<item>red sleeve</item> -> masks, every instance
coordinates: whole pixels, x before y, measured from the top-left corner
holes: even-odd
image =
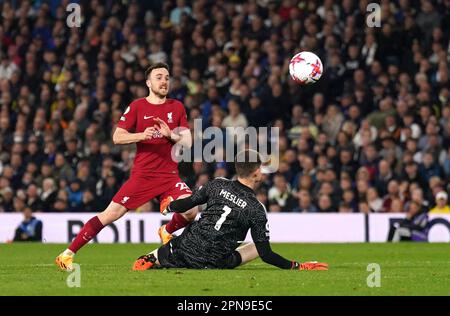
[[[189,123],[188,125],[187,115],[183,104],[180,102],[179,104],[180,108],[181,116],[180,114],[179,124],[178,124],[180,127],[184,127],[189,129]]]
[[[118,122],[117,127],[119,127],[127,130],[128,131],[134,130],[136,125],[136,121],[137,117],[136,112],[136,107],[132,102],[126,109],[121,117]]]

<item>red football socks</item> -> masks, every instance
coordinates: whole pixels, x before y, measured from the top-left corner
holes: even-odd
[[[177,213],[175,213],[172,217],[171,221],[166,225],[166,231],[171,234],[176,231],[188,225],[190,222],[184,218],[181,214]]]
[[[92,239],[104,228],[104,225],[102,224],[97,216],[96,216],[92,218],[83,226],[83,227],[79,233],[74,240],[73,240],[68,249],[75,253]]]

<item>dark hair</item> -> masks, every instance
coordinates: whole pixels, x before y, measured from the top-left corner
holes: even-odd
[[[165,68],[168,72],[169,70],[169,65],[163,62],[157,62],[148,67],[146,71],[145,72],[145,78],[148,79],[152,71],[152,70],[161,68]]]
[[[261,166],[261,159],[259,154],[256,150],[247,149],[238,153],[235,158],[235,167],[237,176],[242,178],[246,178],[248,177]]]
[[[421,205],[421,204],[416,201],[412,200],[411,201],[409,206],[414,205],[419,208],[419,212],[420,211],[422,206]]]

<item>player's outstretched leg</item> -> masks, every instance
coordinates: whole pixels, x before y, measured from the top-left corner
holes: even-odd
[[[172,234],[168,232],[166,228],[167,227],[166,223],[159,228],[158,233],[160,237],[161,241],[164,245],[168,243],[173,237]],[[169,204],[174,200],[172,196],[168,196],[160,201],[160,213],[164,215],[165,215],[169,214],[166,211]],[[172,221],[173,220],[169,221],[172,222]],[[174,216],[176,215],[175,213]]]
[[[158,233],[160,237],[163,244],[166,244],[173,238],[172,233],[186,226],[195,219],[198,213],[198,209],[199,208],[195,207],[190,210],[186,212],[182,213],[174,213],[171,220],[165,225],[163,225],[159,228]],[[168,204],[174,200],[170,195],[161,201],[160,206],[160,211],[162,214],[164,210],[166,210]],[[177,199],[182,199],[191,195],[189,194],[185,194],[178,197]]]
[[[259,257],[256,247],[254,243],[250,243],[242,245],[235,250],[239,252],[239,253],[241,257],[241,264],[239,265],[243,265]]]
[[[63,270],[72,270],[73,259],[76,252],[91,240],[107,225],[115,221],[124,215],[128,211],[125,207],[115,202],[111,202],[107,208],[101,213],[99,215],[92,218],[85,224],[79,233],[66,250],[63,252],[56,258],[55,263]]]

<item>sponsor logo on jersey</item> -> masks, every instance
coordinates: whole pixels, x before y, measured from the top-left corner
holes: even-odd
[[[158,130],[157,129],[153,135],[153,138],[162,138],[164,137],[160,131]]]
[[[167,112],[167,117],[168,123],[173,123],[173,112],[169,112],[168,114]]]

